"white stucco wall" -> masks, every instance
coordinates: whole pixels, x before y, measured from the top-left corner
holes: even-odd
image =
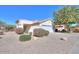
[[[23,28],[23,24],[32,24],[33,22],[33,21],[22,19],[21,20],[20,18],[19,23],[16,24],[16,28]]]
[[[16,28],[23,28],[23,24],[17,25],[19,24],[16,24]]]
[[[50,27],[44,26],[33,26],[29,29],[30,30],[28,31],[33,33],[33,30],[37,28],[41,28],[45,30],[48,30],[50,32],[54,32],[53,28],[52,27],[51,25]]]

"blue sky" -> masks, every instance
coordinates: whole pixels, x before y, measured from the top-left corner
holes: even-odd
[[[52,18],[53,20],[53,13],[54,11],[59,9],[63,7],[64,6],[58,5],[0,5],[0,20],[2,20],[9,24],[15,24],[16,20],[18,19],[22,19],[35,20],[40,20],[48,18]]]

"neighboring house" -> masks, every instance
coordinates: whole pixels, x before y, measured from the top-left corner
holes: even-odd
[[[73,23],[70,23],[68,24],[70,29],[70,32],[79,32],[79,23],[71,22]]]
[[[73,22],[69,22],[68,25],[70,27],[75,27],[79,25],[79,23]]]
[[[55,31],[57,32],[61,32],[63,29],[69,32],[69,31],[72,32],[79,32],[79,23],[71,22],[67,24],[65,24],[55,25]]]
[[[68,26],[64,24],[60,24],[62,25],[55,25],[55,30],[56,32],[60,32],[60,31],[64,30],[68,31]]]
[[[5,26],[4,25],[0,25],[0,35],[4,35],[3,34],[5,30]]]
[[[49,31],[50,32],[54,32],[53,28],[53,24],[54,24],[50,19],[46,20],[38,21],[33,21],[22,19],[18,20],[16,22],[16,28],[22,28],[27,32],[33,32],[33,30],[37,28],[41,28]]]
[[[0,25],[0,30],[4,30],[5,28],[5,26],[4,25]]]

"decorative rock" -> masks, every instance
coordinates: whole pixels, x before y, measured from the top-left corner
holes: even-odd
[[[60,38],[60,40],[65,40],[65,41],[69,40],[65,37],[61,37],[63,38]]]

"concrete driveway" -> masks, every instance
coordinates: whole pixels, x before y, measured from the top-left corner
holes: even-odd
[[[49,36],[41,38],[36,39],[38,40],[33,40],[25,42],[20,42],[19,40],[19,36],[14,32],[8,32],[6,33],[4,34],[6,35],[0,35],[0,37],[3,37],[1,38],[0,39],[0,54],[65,54],[72,53],[73,49],[74,47],[75,49],[75,45],[78,41],[79,42],[78,38],[79,40],[79,33],[53,33],[49,34]],[[59,39],[62,37],[66,37],[69,39],[67,41],[61,40]]]

